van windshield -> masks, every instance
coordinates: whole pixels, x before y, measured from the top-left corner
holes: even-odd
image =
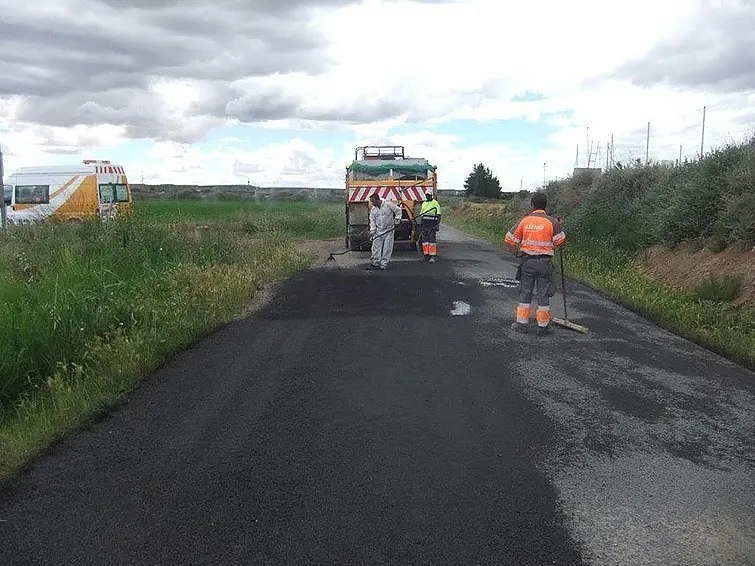
[[[128,189],[127,185],[123,184],[117,184],[107,183],[99,185],[100,197],[100,202],[103,203],[124,202],[128,202],[129,198]]]
[[[12,196],[13,187],[14,186],[5,184],[3,185],[4,191],[4,197],[6,200],[11,198]]]

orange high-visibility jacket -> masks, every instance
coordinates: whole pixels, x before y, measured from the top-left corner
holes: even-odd
[[[553,255],[555,248],[562,246],[566,240],[566,236],[558,220],[550,216],[543,210],[534,210],[522,219],[519,223],[506,233],[504,240],[507,244],[514,246],[518,245],[521,252],[528,255]]]

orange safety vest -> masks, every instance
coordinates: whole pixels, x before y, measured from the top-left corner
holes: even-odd
[[[520,221],[517,225],[507,232],[504,239],[505,243],[514,246],[518,245],[521,252],[528,255],[554,255],[554,249],[563,245],[566,240],[566,236],[558,220],[550,216],[543,210],[534,210]]]

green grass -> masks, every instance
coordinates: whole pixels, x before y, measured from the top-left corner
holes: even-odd
[[[289,237],[304,237],[312,239],[335,237],[344,232],[343,205],[339,203],[318,204],[300,203],[253,203],[241,201],[187,201],[179,202],[174,201],[147,201],[138,204],[152,219],[167,222],[195,222],[207,224],[214,224],[220,222],[244,233],[254,235],[277,232]]]
[[[310,264],[311,258],[289,245],[292,238],[322,239],[342,234],[342,207],[337,205],[164,202],[137,203],[134,216],[105,226],[96,222],[15,227],[0,235],[4,244],[0,249],[0,295],[4,306],[0,315],[0,480],[10,477],[34,456],[62,435],[87,423],[135,386],[141,376],[196,339],[249,307],[265,284]]]
[[[583,240],[576,245],[568,243],[565,252],[565,270],[568,276],[600,292],[607,297],[668,329],[751,369],[755,369],[755,310],[739,310],[728,304],[738,290],[737,280],[713,281],[691,293],[645,278],[635,266],[629,253],[616,247],[610,242],[592,241],[588,243]],[[509,229],[511,222],[503,221],[453,218],[453,210],[444,222],[501,247],[505,231]]]
[[[734,275],[726,275],[720,278],[716,277],[710,277],[698,285],[694,291],[700,298],[715,302],[728,303],[734,301],[738,296],[741,290],[743,284],[743,280],[742,276]]]

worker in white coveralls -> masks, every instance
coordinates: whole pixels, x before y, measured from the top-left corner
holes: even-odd
[[[369,197],[372,205],[369,216],[369,229],[372,240],[371,257],[371,264],[373,268],[386,269],[391,258],[394,244],[395,228],[400,222],[402,215],[401,208],[388,200],[382,201],[378,193],[374,193]]]

